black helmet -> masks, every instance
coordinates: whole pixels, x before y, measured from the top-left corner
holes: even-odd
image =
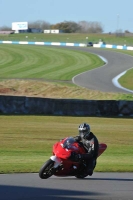
[[[85,123],[81,124],[80,123],[78,130],[79,130],[79,134],[82,139],[84,138],[85,139],[89,136],[90,132],[90,128],[89,124]]]

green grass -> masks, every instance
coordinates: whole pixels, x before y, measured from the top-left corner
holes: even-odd
[[[0,78],[43,78],[49,80],[71,80],[73,76],[77,75],[77,74],[103,65],[104,63],[99,57],[85,52],[69,50],[65,49],[61,49],[53,47],[38,46],[18,45],[8,45],[2,44],[4,45],[0,45]]]
[[[133,90],[133,69],[131,69],[127,71],[126,74],[119,79],[119,83],[126,88],[131,89],[129,90]]]
[[[132,119],[109,118],[85,117],[67,117],[37,116],[0,116],[0,142],[1,140],[0,150],[1,154],[0,159],[0,173],[27,172],[38,172],[41,166],[49,157],[52,153],[52,145],[57,141],[67,136],[74,136],[78,134],[78,125],[83,122],[88,122],[91,126],[91,130],[96,134],[98,138],[100,143],[106,143],[108,147],[106,151],[98,159],[98,163],[95,171],[103,171],[101,172],[110,171],[124,171],[133,172],[133,147],[133,126]]]
[[[133,94],[109,93],[105,93],[97,91],[92,91],[87,89],[83,89],[74,85],[70,84],[69,80],[76,75],[80,73],[103,65],[103,61],[99,57],[92,54],[80,51],[69,50],[64,48],[58,48],[51,46],[48,47],[44,46],[20,45],[2,44],[0,46],[0,93],[5,94],[5,92],[10,91],[6,94],[19,95],[28,95],[45,97],[60,98],[67,98],[90,99],[97,99],[101,100],[110,99],[118,100],[122,99],[127,100],[133,100]],[[120,78],[121,85],[127,88],[132,89],[133,74],[133,70],[130,70],[130,74],[122,77],[122,82]],[[131,55],[133,56],[133,51],[113,50],[120,52]],[[18,80],[22,78],[26,81],[20,80]],[[34,82],[30,80],[34,78]],[[16,80],[9,80],[13,78]],[[48,82],[48,81],[54,82],[52,83]],[[103,49],[106,51],[108,49]],[[5,80],[6,77],[8,80]],[[130,77],[130,79],[127,78]]]
[[[129,69],[123,76],[118,79],[120,80],[118,80],[120,84],[124,87],[128,89],[133,90],[133,68],[131,69]],[[119,50],[111,49],[111,51],[114,51],[126,54],[132,56],[133,56],[133,51],[129,50]],[[106,50],[108,50],[107,48]]]
[[[108,44],[120,45],[124,45],[125,44],[129,46],[133,46],[133,35],[131,36],[127,34],[127,35],[119,37],[118,36],[117,38],[115,34],[87,34],[89,33],[83,34],[78,33],[62,34],[46,34],[40,33],[36,34],[30,33],[22,33],[20,34],[0,35],[0,40],[4,40],[21,41],[33,41],[54,42],[63,42],[80,43],[85,43],[85,44],[89,41],[95,42],[99,42],[100,39],[107,43]],[[27,35],[28,37],[28,38],[26,37]],[[87,37],[88,39],[85,38]]]
[[[59,80],[71,80],[72,77],[77,74],[90,69],[100,66],[103,62],[91,54],[67,50],[63,50],[55,48],[41,47],[37,46],[23,47],[12,45],[13,46],[8,45],[4,45],[0,44],[0,77],[5,78],[41,78]],[[28,41],[61,42],[76,42],[87,43],[86,37],[88,37],[88,41],[98,42],[100,38],[108,44],[125,45],[133,46],[133,36],[127,35],[117,38],[115,34],[78,34],[80,33],[72,34],[33,34],[27,33],[29,34],[20,34],[0,35],[0,40],[24,41]],[[124,76],[119,79],[120,84],[124,87],[133,90],[133,69],[129,70]],[[116,51],[124,53],[133,56],[133,51],[115,50]],[[82,70],[80,69],[82,65]]]
[[[119,82],[122,86],[131,90],[133,90],[133,68],[131,69],[130,69],[126,72],[124,76],[122,76],[119,80]],[[128,54],[129,55],[133,56],[133,52],[130,52],[132,53]],[[125,53],[127,54],[127,52]]]

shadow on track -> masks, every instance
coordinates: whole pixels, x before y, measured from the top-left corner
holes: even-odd
[[[92,181],[97,180],[101,181],[105,180],[112,181],[122,181],[133,182],[133,179],[121,178],[86,178],[82,179],[78,179],[78,181],[88,181],[88,180]],[[65,177],[65,180],[71,180],[69,179]],[[72,181],[72,179],[75,180],[75,178],[71,178]],[[59,177],[58,181],[60,179]],[[63,179],[62,177],[61,179]]]
[[[124,181],[133,182],[133,179],[125,179],[121,178],[123,179],[119,178],[94,178],[89,180],[103,180],[116,181]]]
[[[87,192],[83,191],[65,190],[43,188],[24,187],[18,186],[13,186],[1,185],[0,188],[0,199],[3,200],[22,200],[26,199],[39,200],[45,200],[43,199],[50,200],[62,200],[60,199],[69,200],[78,200],[80,199],[85,200],[86,198],[85,199],[86,195],[88,197],[89,195],[89,199],[87,198],[89,200],[90,198],[90,200],[94,197],[92,196],[98,196],[102,195],[101,193]],[[94,200],[96,200],[95,197]]]

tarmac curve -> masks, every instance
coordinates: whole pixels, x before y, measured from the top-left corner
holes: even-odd
[[[78,179],[74,177],[57,177],[53,176],[48,179],[40,179],[37,173],[19,174],[0,174],[0,200],[80,200],[78,199],[85,200],[85,199],[92,200],[133,200],[133,173],[96,173],[95,171],[92,177],[87,177],[84,179]]]
[[[111,51],[105,49],[89,48],[82,48],[79,50],[92,53],[97,55],[102,58],[103,58],[107,61],[104,66],[76,75],[78,76],[73,77],[73,81],[76,85],[93,90],[96,90],[104,92],[123,93],[133,93],[133,91],[131,90],[129,90],[123,87],[117,82],[118,78],[120,78],[120,74],[122,76],[126,71],[132,68],[133,68],[133,56],[132,56],[122,53]],[[80,49],[78,48],[72,48],[78,50]]]

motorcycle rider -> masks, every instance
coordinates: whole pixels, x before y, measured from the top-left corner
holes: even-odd
[[[79,131],[79,136],[74,137],[77,142],[85,148],[86,152],[86,154],[75,154],[71,156],[75,161],[79,161],[84,160],[86,161],[86,168],[85,172],[87,176],[88,174],[90,177],[93,173],[94,167],[95,169],[98,153],[99,147],[99,143],[97,138],[90,130],[90,125],[86,123],[82,123],[84,124],[80,124],[78,129]]]

